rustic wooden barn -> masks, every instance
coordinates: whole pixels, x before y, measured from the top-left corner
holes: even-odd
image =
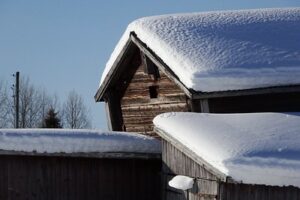
[[[167,127],[176,124],[180,124],[176,127],[182,126],[188,130],[181,134],[187,134],[187,132],[191,130],[189,127],[195,128],[191,125],[183,124],[179,123],[184,119],[178,120],[174,123],[169,123],[176,117],[174,113],[170,115],[161,117],[167,119],[163,121],[154,123],[156,124],[155,130],[160,137],[161,135],[162,147],[162,184],[163,190],[162,199],[167,200],[183,200],[187,199],[194,200],[267,200],[271,199],[275,200],[296,200],[300,198],[300,190],[299,185],[293,186],[286,184],[286,186],[278,186],[274,183],[270,184],[259,184],[243,182],[243,180],[236,180],[221,171],[206,160],[196,151],[194,147],[189,145],[188,140],[195,140],[195,137],[188,139],[185,137],[177,137],[181,133],[175,131],[169,132],[176,129]],[[168,182],[177,175],[182,175],[194,178],[194,184],[192,189],[188,191],[179,190],[169,186]],[[292,184],[294,179],[299,180],[299,168],[295,168],[296,170],[294,176],[288,177],[291,175],[285,174]],[[254,171],[248,171],[246,167],[242,172],[252,174]],[[271,176],[276,174],[268,172],[268,168],[265,168],[265,174],[269,174]],[[199,133],[203,130],[199,129],[194,131],[195,133]],[[291,139],[299,142],[299,137]],[[238,130],[242,131],[245,127],[241,127]],[[267,177],[269,175],[262,175],[263,177]],[[284,133],[289,133],[287,129]],[[298,118],[298,122],[300,121],[298,113]],[[285,140],[284,136],[281,140]],[[234,152],[234,144],[232,148]],[[261,118],[264,118],[268,115],[266,115]],[[273,125],[277,128],[279,126]],[[300,128],[294,127],[298,130]],[[269,130],[263,130],[267,132]],[[199,149],[201,148],[199,143]],[[163,124],[168,123],[168,125]],[[176,128],[182,130],[184,129]]]
[[[88,136],[87,131],[76,134],[63,134],[49,131],[36,133],[36,131],[26,131],[27,136],[15,130],[1,130],[0,133],[0,171],[0,199],[11,200],[45,200],[49,199],[64,200],[97,200],[101,199],[110,200],[120,200],[161,199],[161,189],[160,185],[161,181],[161,157],[159,152],[148,152],[120,151],[115,148],[120,142],[120,147],[127,145],[125,136],[125,143],[118,139],[123,135],[115,135],[116,139],[112,140],[116,143],[108,144],[112,141],[109,135],[103,135],[99,138],[96,133]],[[104,140],[108,145],[112,146],[111,151],[105,152],[101,151],[101,142],[98,140]],[[95,150],[90,152],[91,145],[96,145]],[[71,152],[67,149],[69,149],[75,152]],[[43,152],[47,150],[51,152]]]
[[[298,9],[264,10],[229,12],[213,12],[199,15],[197,20],[209,25],[203,26],[199,23],[193,24],[189,27],[190,22],[196,20],[195,15],[188,16],[174,15],[138,20],[128,27],[107,65],[95,97],[96,102],[102,101],[106,102],[106,107],[109,126],[111,130],[121,131],[138,132],[149,135],[154,135],[152,119],[157,115],[164,112],[177,111],[202,112],[210,113],[275,112],[300,111],[300,80],[295,77],[298,72],[296,68],[286,71],[275,67],[299,66],[300,60],[294,55],[299,55],[299,46],[292,44],[300,40],[298,34],[299,25]],[[189,69],[179,72],[172,64],[184,65],[187,59],[192,65],[194,60],[188,60],[199,51],[204,52],[198,56],[207,61],[203,63],[197,63],[191,67],[200,68],[204,66],[220,68],[226,68],[225,64],[236,66],[239,61],[242,69],[247,68],[245,73],[236,72],[235,76],[239,77],[235,82],[238,86],[225,88],[216,88],[205,91],[206,82],[202,85],[201,80],[194,85],[188,85],[182,77],[190,73]],[[211,31],[219,40],[238,41],[232,48],[213,43],[203,46],[201,42],[205,43],[196,34],[194,38],[189,35],[184,35],[187,31],[206,37],[206,31]],[[226,83],[227,73],[222,74],[223,79],[218,79],[218,76],[212,73],[210,83],[218,84],[222,87],[222,82]],[[205,52],[210,50],[207,46],[212,46],[220,55],[216,54],[216,58]],[[255,45],[245,48],[246,52],[236,47],[249,42]],[[266,69],[260,69],[252,74],[251,70],[255,65],[266,66]],[[266,53],[255,47],[265,45],[270,51]],[[275,74],[271,82],[263,82],[271,76],[273,71]],[[280,16],[274,20],[271,16],[274,12]],[[287,20],[287,15],[296,16],[296,19]],[[284,49],[282,56],[277,53],[278,48]],[[223,19],[224,23],[209,19],[218,18]],[[182,61],[180,57],[182,52],[187,54]],[[243,21],[244,16],[255,20]],[[283,25],[287,31],[284,32],[280,29]],[[177,50],[178,55],[172,52],[172,48]],[[186,47],[191,48],[189,52],[185,52]],[[228,64],[228,59],[232,57],[232,62]],[[227,18],[232,20],[227,24]],[[154,39],[148,39],[152,34]],[[182,43],[183,48],[177,46]],[[238,30],[238,34],[232,34]],[[228,55],[222,57],[223,53]],[[162,50],[167,49],[162,54]],[[260,58],[258,54],[263,54]],[[204,74],[203,79],[207,78]],[[181,41],[177,40],[182,37]]]
[[[126,46],[123,53],[119,56],[118,61],[119,61],[111,72],[111,76],[106,79],[107,83],[102,84],[95,97],[97,101],[105,101],[107,108],[107,116],[109,123],[110,129],[118,131],[139,132],[154,136],[152,120],[155,116],[161,113],[171,111],[189,111],[188,100],[184,91],[170,79],[169,72],[164,69],[166,68],[159,68],[149,58],[150,52],[136,36],[132,35]]]

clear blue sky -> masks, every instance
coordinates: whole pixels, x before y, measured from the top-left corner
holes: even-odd
[[[74,89],[83,96],[86,104],[90,109],[93,120],[93,128],[106,129],[106,120],[103,103],[94,103],[94,95],[97,89],[101,74],[110,55],[129,22],[140,17],[160,14],[220,10],[257,8],[278,7],[300,7],[300,0],[151,0],[66,0],[0,0],[0,79],[9,83],[13,82],[11,75],[16,71],[20,71],[22,75],[29,76],[33,84],[44,87],[51,94],[57,94],[60,101],[64,101],[68,92]]]

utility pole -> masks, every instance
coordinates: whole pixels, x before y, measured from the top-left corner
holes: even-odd
[[[16,77],[15,84],[15,112],[16,110],[15,117],[15,128],[19,128],[19,78],[20,74],[21,73],[17,72],[16,73],[15,79]]]

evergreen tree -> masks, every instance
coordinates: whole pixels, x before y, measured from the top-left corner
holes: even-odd
[[[59,117],[57,115],[59,114],[52,108],[50,108],[49,111],[48,111],[46,116],[43,121],[43,128],[62,128],[61,123],[61,121]]]

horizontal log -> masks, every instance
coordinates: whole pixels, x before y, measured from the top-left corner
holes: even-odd
[[[158,93],[162,92],[167,93],[175,93],[184,95],[184,93],[173,85],[163,85],[148,83],[143,83],[141,84],[137,84],[133,86],[131,85],[128,87],[125,93],[126,94],[127,94],[135,92],[145,91],[149,91],[149,87],[154,86],[158,86]]]
[[[130,81],[132,84],[149,83],[159,83],[163,85],[173,85],[175,84],[171,82],[167,77],[163,77],[156,79],[155,80],[150,77],[146,76],[143,76],[139,75],[141,76],[136,76]],[[143,82],[140,82],[141,81]]]
[[[142,132],[153,131],[153,125],[130,125],[130,124],[126,126],[126,131],[131,132]]]
[[[151,125],[152,123],[153,117],[149,117],[151,118],[137,118],[139,119],[135,118],[123,118],[123,122],[126,126],[127,128],[127,125]]]
[[[141,105],[153,105],[170,104],[186,104],[186,98],[182,96],[180,97],[176,97],[170,96],[172,97],[161,97],[154,99],[147,99],[139,97],[133,98],[126,98],[122,99],[121,104],[122,108],[124,106]]]
[[[142,111],[161,110],[169,110],[171,111],[175,109],[186,108],[187,106],[187,104],[185,103],[176,103],[174,104],[170,104],[152,105],[143,104],[139,105],[123,106],[121,107],[122,111],[129,111],[131,110]]]

